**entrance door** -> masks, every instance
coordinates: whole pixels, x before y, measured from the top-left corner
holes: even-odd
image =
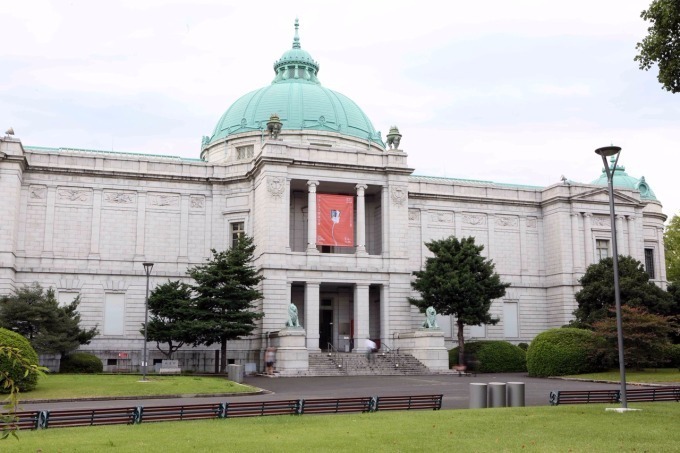
[[[333,342],[332,336],[333,328],[332,322],[333,322],[333,310],[321,310],[319,320],[320,320],[319,331],[320,334],[319,339],[319,347],[322,351],[328,349],[328,344]]]

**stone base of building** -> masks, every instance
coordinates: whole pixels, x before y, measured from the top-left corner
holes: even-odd
[[[282,376],[290,376],[306,374],[309,366],[309,356],[306,344],[306,331],[302,328],[288,327],[276,332],[272,332],[270,337],[272,346],[277,348],[276,355],[276,371]]]
[[[400,351],[412,355],[432,371],[448,370],[448,352],[445,346],[444,337],[444,331],[437,329],[419,329],[413,332],[405,333],[400,334],[398,346]]]

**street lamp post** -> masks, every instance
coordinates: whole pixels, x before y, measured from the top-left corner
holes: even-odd
[[[145,308],[144,333],[143,358],[142,366],[143,370],[143,374],[142,381],[146,381],[147,369],[147,352],[148,310],[149,284],[149,279],[151,271],[155,263],[148,262],[144,262],[143,265],[146,276],[146,285]]]
[[[595,153],[601,156],[607,176],[608,182],[610,212],[612,243],[615,303],[617,326],[618,352],[619,359],[620,377],[620,387],[621,407],[627,410],[626,378],[625,374],[624,347],[622,323],[618,261],[617,236],[616,231],[613,184],[613,178],[614,174],[620,154],[621,148],[616,146],[609,146],[596,149]],[[616,156],[611,170],[606,158],[612,156]]]

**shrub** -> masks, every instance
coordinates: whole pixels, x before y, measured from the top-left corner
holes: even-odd
[[[38,376],[36,373],[30,373],[24,377],[25,371],[19,364],[14,364],[12,360],[0,355],[0,370],[6,371],[13,380],[20,391],[24,392],[32,390],[37,386]],[[37,366],[39,362],[37,354],[30,344],[28,340],[19,334],[0,327],[0,345],[7,346],[18,349],[24,359]],[[8,393],[9,390],[4,388],[0,384],[0,393]]]
[[[668,360],[668,366],[680,369],[680,344],[672,344],[667,347],[666,351],[666,356]]]
[[[526,371],[526,353],[520,348],[506,341],[478,341],[465,344],[465,354],[472,356],[479,362],[478,367],[476,371],[484,373],[499,372],[517,372]],[[458,364],[458,357],[459,347],[449,350],[449,362],[450,366]]]
[[[588,373],[600,369],[596,364],[597,360],[594,354],[596,339],[594,333],[588,330],[572,328],[555,328],[543,332],[534,338],[527,352],[527,369],[530,376],[541,377]]]
[[[60,364],[60,373],[77,373],[88,374],[101,373],[103,370],[103,363],[98,357],[92,354],[81,352],[77,352],[62,358]]]
[[[524,342],[518,343],[518,347],[523,350],[526,351],[528,350],[529,344]]]

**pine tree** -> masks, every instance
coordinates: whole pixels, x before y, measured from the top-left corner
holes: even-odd
[[[80,302],[80,296],[76,297],[70,304],[60,307],[57,300],[53,289],[44,290],[38,283],[16,290],[14,295],[0,297],[0,326],[16,332],[27,338],[35,350],[41,353],[59,353],[65,355],[82,345],[87,344],[99,333],[96,326],[90,329],[81,329],[80,324],[80,315],[77,310]]]
[[[168,359],[172,358],[173,353],[180,349],[184,344],[192,342],[192,323],[195,316],[194,304],[190,285],[179,281],[168,281],[167,283],[157,286],[151,293],[148,300],[148,308],[150,315],[147,330],[147,337],[149,341],[155,341],[158,350],[165,355]],[[144,333],[144,324],[139,332]],[[167,348],[161,348],[161,344],[166,344]]]
[[[188,274],[197,282],[192,288],[195,295],[195,318],[192,324],[193,345],[202,344],[209,346],[215,343],[220,343],[220,373],[226,372],[226,351],[227,341],[248,335],[255,329],[255,322],[265,314],[254,310],[253,302],[264,297],[257,287],[263,278],[251,264],[255,248],[252,238],[244,235],[239,238],[239,242],[227,251],[219,252],[212,250],[212,259],[205,264],[196,266],[188,270]]]
[[[426,259],[425,270],[413,272],[416,278],[411,284],[412,288],[420,293],[421,299],[409,298],[410,303],[417,306],[422,313],[431,305],[440,315],[454,315],[457,323],[459,354],[459,363],[464,364],[464,342],[463,329],[465,325],[496,324],[500,320],[491,316],[489,312],[493,300],[504,296],[506,288],[511,285],[501,282],[500,276],[494,271],[495,266],[492,261],[481,256],[483,245],[475,245],[473,237],[458,239],[452,236],[446,239],[430,241],[424,245],[435,255]]]

